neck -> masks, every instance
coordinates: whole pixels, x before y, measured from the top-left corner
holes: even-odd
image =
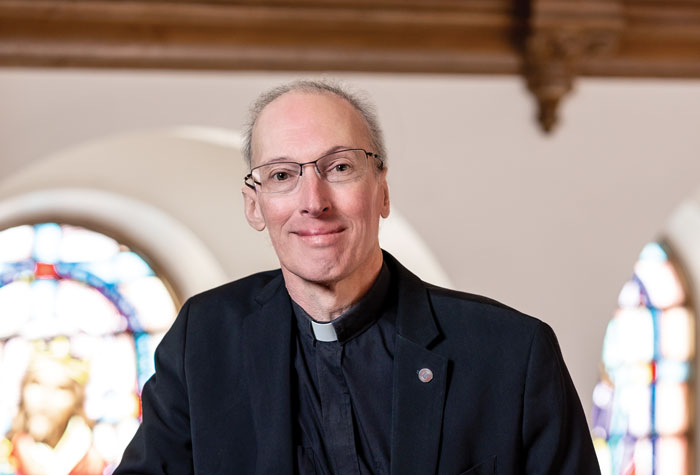
[[[368,292],[381,270],[383,259],[381,250],[377,249],[364,264],[357,269],[350,275],[338,281],[332,282],[314,282],[306,280],[282,268],[286,286],[291,298],[300,306],[316,321],[327,322],[334,320],[345,312]]]

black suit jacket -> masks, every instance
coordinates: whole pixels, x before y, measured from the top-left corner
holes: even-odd
[[[422,474],[478,475],[491,474],[600,474],[582,408],[550,326],[491,300],[425,284],[385,252],[385,259],[398,286],[397,340],[393,374],[394,383],[391,452],[391,475]],[[145,386],[142,399],[143,423],[128,447],[116,474],[291,474],[295,472],[292,399],[294,327],[291,304],[280,271],[266,271],[190,298],[156,351],[156,373]],[[424,367],[433,370],[433,380],[424,384],[416,373]]]

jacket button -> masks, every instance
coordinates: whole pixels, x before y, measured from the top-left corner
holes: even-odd
[[[423,368],[418,371],[418,377],[421,382],[426,383],[430,382],[433,378],[433,372],[428,368]]]

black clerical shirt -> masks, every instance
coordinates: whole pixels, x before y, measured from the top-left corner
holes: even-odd
[[[395,294],[391,289],[391,275],[385,263],[378,277],[368,292],[358,303],[332,322],[318,325],[300,306],[292,302],[297,323],[296,349],[294,364],[296,372],[297,394],[296,426],[297,464],[299,475],[378,475],[389,474],[390,464],[392,401],[392,370],[395,346],[396,313]]]

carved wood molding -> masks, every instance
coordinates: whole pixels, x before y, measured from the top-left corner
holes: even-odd
[[[0,66],[144,68],[243,70],[279,70],[522,74],[540,105],[540,122],[547,131],[555,127],[557,106],[572,87],[577,76],[684,77],[700,78],[700,0],[238,0],[0,0]]]
[[[560,101],[572,88],[573,82],[578,73],[579,63],[589,57],[608,54],[614,51],[623,27],[622,10],[620,1],[614,0],[583,1],[575,0],[535,0],[532,4],[528,35],[525,45],[525,66],[524,70],[528,85],[538,102],[539,112],[538,119],[543,129],[547,132],[552,131],[557,121],[557,109]]]

